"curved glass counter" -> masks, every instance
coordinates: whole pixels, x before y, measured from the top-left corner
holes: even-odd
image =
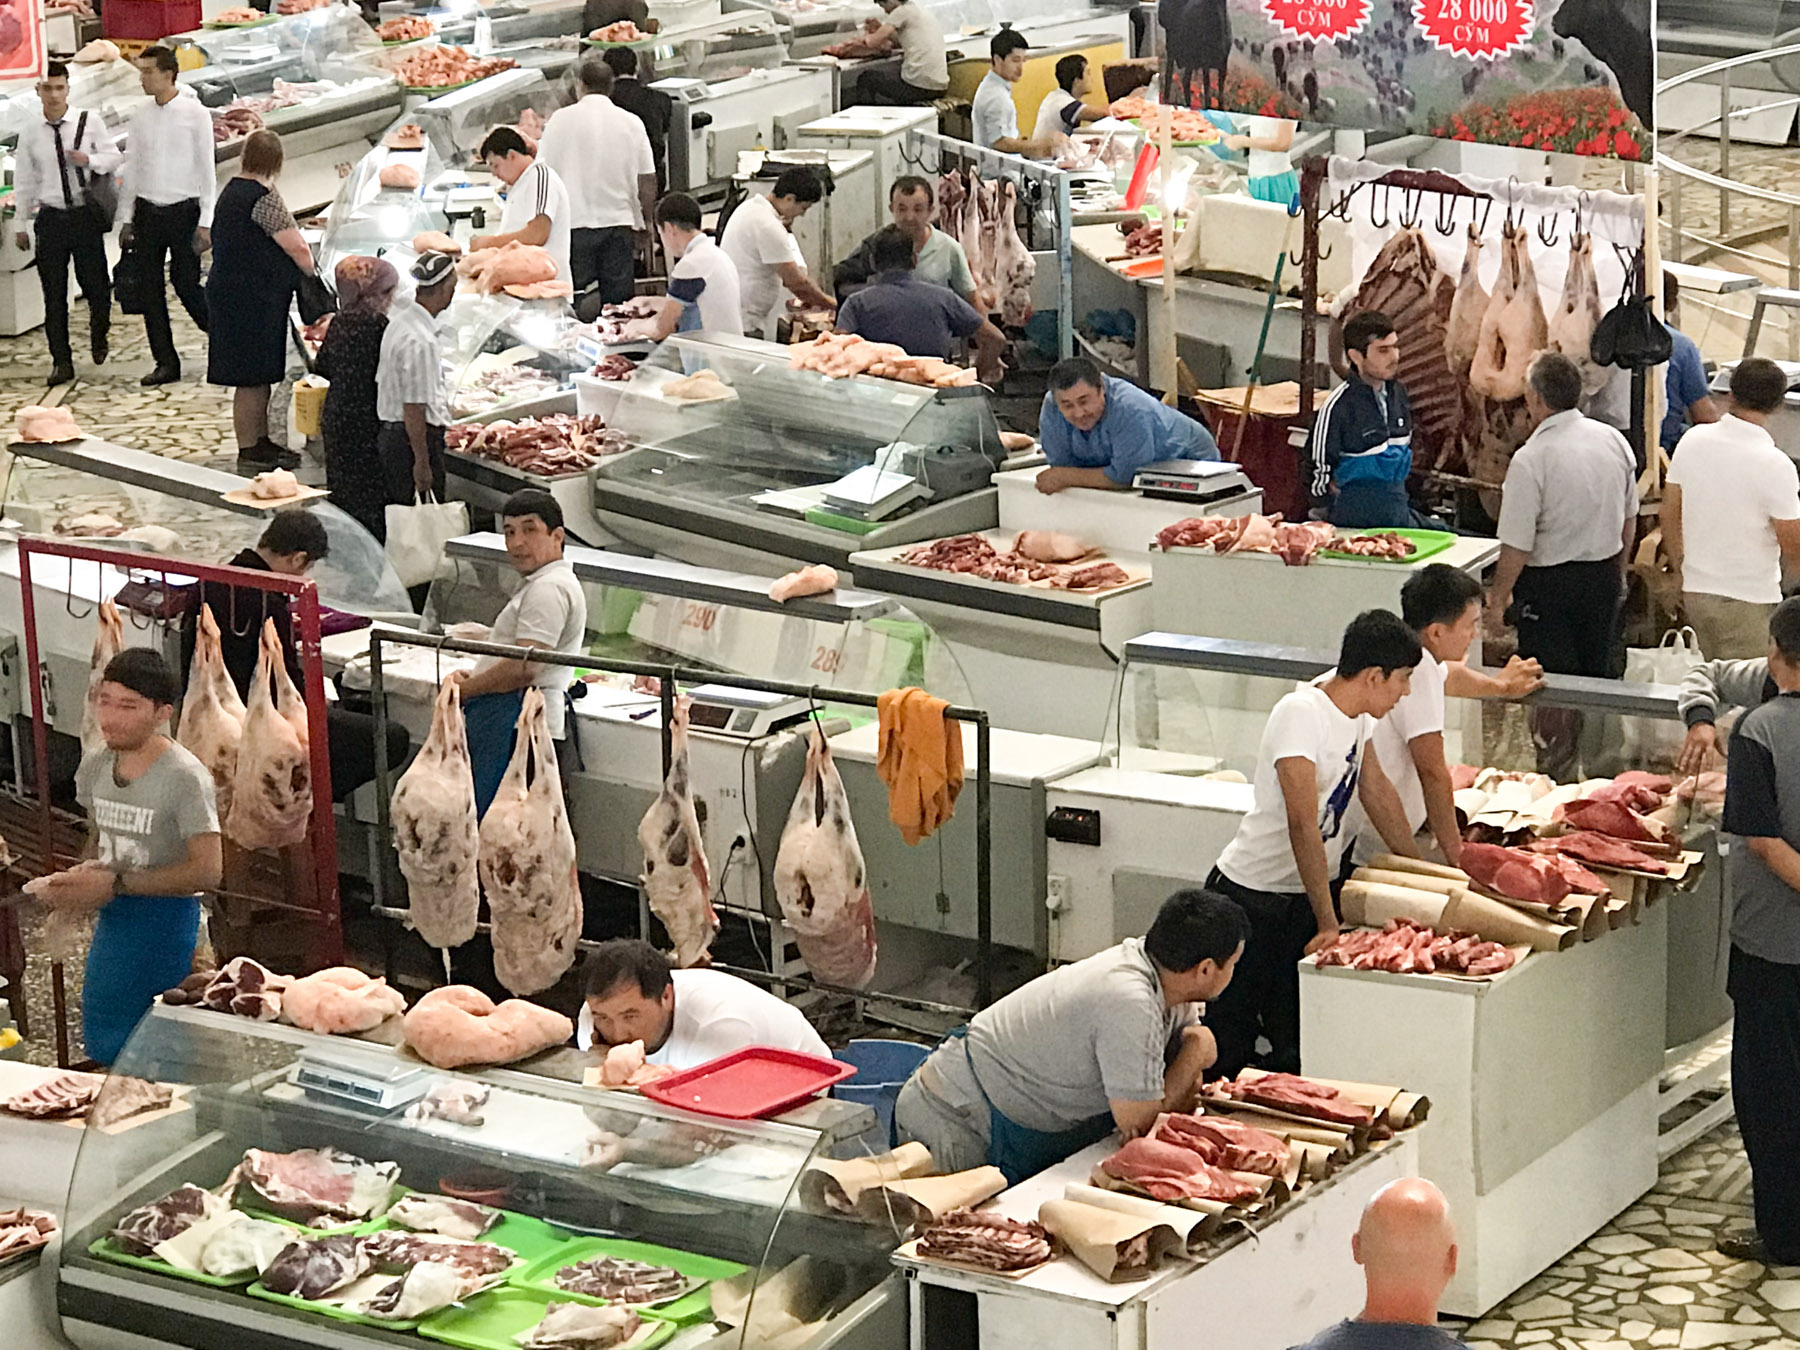
[[[607,1253],[646,1256],[687,1269],[697,1287],[643,1313],[658,1345],[673,1335],[721,1349],[759,1343],[757,1304],[793,1297],[798,1320],[819,1322],[816,1337],[796,1336],[795,1346],[878,1347],[896,1345],[904,1323],[888,1257],[901,1238],[890,1225],[805,1209],[800,1181],[811,1163],[867,1123],[867,1109],[817,1101],[777,1121],[729,1121],[677,1111],[636,1096],[583,1087],[582,1076],[599,1056],[561,1048],[507,1069],[435,1071],[403,1048],[398,1018],[355,1040],[198,1009],[156,1006],[132,1035],[113,1071],[173,1089],[171,1106],[84,1133],[71,1184],[57,1284],[65,1333],[79,1347],[117,1344],[122,1333],[209,1350],[239,1350],[246,1343],[379,1348],[410,1332],[455,1344],[515,1344],[512,1336],[535,1325],[549,1301],[584,1300],[558,1291],[555,1275],[566,1265]],[[251,1148],[277,1154],[334,1148],[391,1173],[391,1182],[375,1178],[356,1208],[369,1217],[341,1230],[361,1237],[391,1226],[382,1216],[401,1188],[430,1193],[477,1189],[506,1216],[485,1236],[515,1258],[501,1283],[415,1322],[391,1327],[325,1303],[273,1298],[251,1274],[197,1280],[157,1255],[133,1259],[110,1236],[120,1217],[185,1185],[220,1189]],[[458,1120],[409,1106],[454,1095],[473,1105]],[[253,1212],[266,1197],[241,1183],[221,1195]]]

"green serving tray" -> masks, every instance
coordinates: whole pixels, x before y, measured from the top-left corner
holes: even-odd
[[[422,1325],[420,1319],[394,1320],[371,1317],[335,1305],[276,1293],[268,1289],[259,1280],[250,1285],[246,1291],[250,1296],[305,1312],[317,1314],[342,1322],[400,1332],[414,1331]],[[471,1295],[470,1304],[478,1302],[484,1295]]]
[[[805,511],[803,519],[809,524],[854,535],[868,535],[879,529],[884,522],[867,520],[840,514],[815,506]]]
[[[534,1289],[504,1288],[481,1295],[462,1306],[442,1310],[425,1319],[418,1327],[419,1335],[465,1350],[519,1350],[517,1337],[535,1327],[541,1321],[550,1302],[595,1302],[567,1297],[556,1298]],[[675,1335],[676,1325],[647,1315],[639,1333],[618,1350],[652,1350]]]
[[[1394,534],[1415,544],[1415,552],[1405,559],[1373,558],[1343,552],[1327,547],[1320,550],[1320,556],[1348,559],[1353,561],[1390,564],[1414,565],[1447,549],[1455,542],[1458,536],[1450,532],[1409,528],[1384,529],[1366,528],[1346,531],[1351,535]]]
[[[555,1283],[555,1275],[564,1267],[601,1256],[644,1262],[671,1268],[689,1278],[708,1282],[670,1302],[649,1309],[655,1316],[684,1326],[710,1319],[712,1311],[709,1285],[712,1281],[731,1279],[746,1273],[746,1265],[652,1244],[622,1239],[592,1237],[577,1239],[512,1274],[509,1281],[514,1287],[544,1293],[561,1300],[605,1304],[607,1300],[561,1290]]]
[[[236,1288],[250,1283],[257,1278],[256,1272],[245,1272],[231,1276],[214,1276],[202,1272],[184,1270],[154,1256],[144,1257],[128,1252],[110,1236],[91,1242],[86,1250],[96,1258],[216,1288]],[[257,1214],[248,1216],[261,1219],[293,1229],[295,1239],[322,1237],[330,1234],[307,1229],[289,1220],[272,1215]]]

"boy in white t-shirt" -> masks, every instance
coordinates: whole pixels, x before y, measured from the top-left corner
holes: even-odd
[[[1350,835],[1347,817],[1358,799],[1393,853],[1418,856],[1399,798],[1369,740],[1377,719],[1385,717],[1408,692],[1413,669],[1421,662],[1421,642],[1397,614],[1373,609],[1356,617],[1344,632],[1337,670],[1286,695],[1273,709],[1262,737],[1254,783],[1254,802],[1205,884],[1240,904],[1250,919],[1251,933],[1232,985],[1208,1006],[1205,1021],[1219,1044],[1215,1075],[1230,1078],[1253,1060],[1258,1035],[1268,1038],[1272,1050],[1261,1066],[1273,1071],[1300,1071],[1298,961],[1337,939],[1336,877]]]

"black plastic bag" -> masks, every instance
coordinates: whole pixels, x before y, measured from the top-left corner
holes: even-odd
[[[326,315],[338,311],[338,300],[330,285],[315,271],[300,274],[297,288],[296,301],[302,323],[308,325],[315,323]]]
[[[1647,370],[1669,361],[1672,351],[1672,340],[1668,328],[1652,313],[1649,297],[1628,294],[1600,320],[1591,339],[1590,354],[1595,362],[1603,366],[1615,366],[1627,370]]]
[[[123,249],[112,275],[113,294],[121,312],[127,315],[140,315],[146,313],[153,288],[162,285],[162,278],[146,256],[134,247]]]

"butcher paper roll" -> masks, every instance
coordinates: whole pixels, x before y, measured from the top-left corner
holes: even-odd
[[[858,1197],[869,1187],[928,1175],[936,1168],[929,1151],[922,1143],[908,1142],[889,1152],[869,1157],[844,1160],[816,1159],[800,1177],[799,1194],[803,1209],[816,1214],[855,1214]]]
[[[1447,898],[1470,884],[1467,876],[1459,874],[1456,878],[1434,876],[1422,873],[1393,871],[1371,867],[1362,867],[1353,872],[1352,881],[1430,892]]]
[[[1555,952],[1568,950],[1580,940],[1580,931],[1572,926],[1553,923],[1547,919],[1526,913],[1510,904],[1465,889],[1452,898],[1443,913],[1444,923],[1459,931],[1472,932],[1484,939],[1508,945],[1525,944],[1538,951]]]
[[[1342,887],[1340,902],[1341,915],[1346,924],[1382,927],[1391,919],[1405,919],[1440,931],[1449,897],[1428,890],[1351,879]]]
[[[1367,866],[1378,870],[1394,872],[1412,873],[1423,876],[1467,882],[1466,874],[1455,868],[1439,863],[1384,853],[1375,856]]]

